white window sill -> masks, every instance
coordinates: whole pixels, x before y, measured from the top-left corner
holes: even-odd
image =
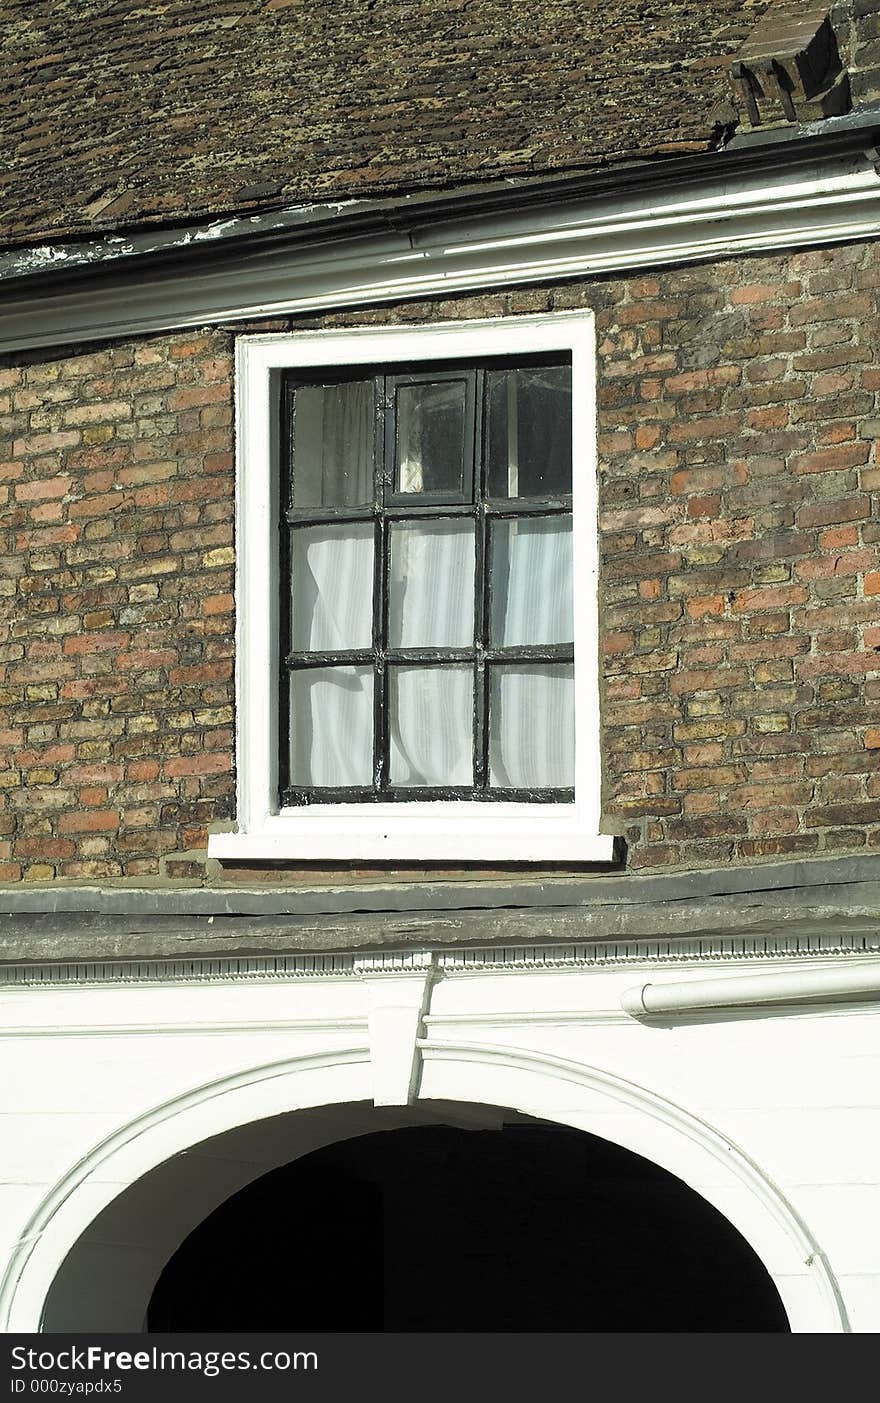
[[[314,805],[307,810],[270,815],[246,831],[210,835],[208,856],[223,861],[392,860],[474,862],[609,862],[613,859],[614,837],[596,833],[595,822],[578,813],[576,805],[478,803],[440,802],[412,804],[370,805],[368,815],[360,805]]]

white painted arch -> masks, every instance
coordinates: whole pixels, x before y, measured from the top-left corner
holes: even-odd
[[[545,1053],[483,1043],[421,1041],[422,1077],[416,1104],[438,1102],[509,1109],[592,1133],[625,1147],[667,1169],[712,1203],[752,1246],[774,1280],[794,1332],[841,1333],[850,1329],[837,1284],[814,1239],[785,1196],[741,1149],[693,1113],[619,1075]],[[372,1100],[369,1048],[363,1044],[264,1063],[195,1087],[122,1124],[68,1170],[43,1197],[23,1232],[0,1285],[0,1329],[10,1333],[41,1330],[46,1299],[65,1258],[99,1213],[146,1174],[211,1137],[293,1111],[343,1107]]]

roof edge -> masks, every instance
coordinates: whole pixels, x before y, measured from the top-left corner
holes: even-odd
[[[234,209],[204,218],[154,225],[116,226],[95,236],[0,245],[0,286],[13,288],[39,277],[42,286],[59,290],[102,271],[113,272],[135,260],[144,271],[173,263],[185,266],[209,263],[246,245],[250,249],[275,250],[313,241],[387,233],[401,234],[417,224],[421,228],[463,217],[483,217],[619,193],[633,193],[749,172],[766,172],[863,150],[868,137],[880,137],[880,101],[855,112],[817,122],[743,133],[718,150],[675,157],[655,157],[626,163],[598,165],[574,172],[534,175],[394,194],[375,198],[304,202],[251,215]]]

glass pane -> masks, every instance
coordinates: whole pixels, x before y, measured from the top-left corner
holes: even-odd
[[[374,537],[372,523],[356,523],[343,526],[298,528],[291,532],[292,573],[292,647],[294,651],[330,651],[370,647],[372,643],[372,616]]]
[[[389,643],[391,647],[431,647],[474,646],[474,526],[471,520],[437,520],[392,525],[389,589]]]
[[[371,667],[339,667],[294,671],[290,679],[290,783],[294,786],[348,786],[369,787],[372,781],[373,735],[373,671]]]
[[[491,525],[491,641],[494,646],[516,646],[573,642],[572,553],[571,517],[561,516],[494,520]]]
[[[294,395],[293,434],[293,505],[298,508],[353,507],[371,503],[373,499],[374,398],[372,380],[333,385],[298,386]]]
[[[571,493],[571,368],[547,366],[486,372],[488,491],[489,497],[548,496]]]
[[[390,777],[392,785],[411,786],[471,786],[473,782],[473,670],[463,664],[441,667],[402,667],[389,669],[390,723]]]
[[[495,666],[490,671],[490,785],[494,787],[531,788],[572,788],[574,783],[574,665]]]
[[[402,493],[440,493],[461,497],[464,472],[467,382],[462,380],[398,386],[396,394],[397,425],[395,491]]]

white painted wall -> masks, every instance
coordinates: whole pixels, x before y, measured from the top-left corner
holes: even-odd
[[[724,1213],[754,1247],[776,1281],[795,1331],[880,1330],[880,1070],[877,1007],[866,995],[860,1002],[764,1006],[648,1022],[624,1012],[620,999],[632,986],[778,970],[840,969],[857,963],[844,955],[693,962],[620,957],[605,963],[560,958],[543,968],[513,952],[468,968],[464,959],[368,957],[337,974],[166,982],[25,985],[0,992],[0,1330],[38,1330],[47,1294],[66,1255],[99,1212],[156,1166],[216,1135],[237,1130],[223,1155],[201,1149],[203,1171],[175,1188],[161,1244],[149,1200],[102,1239],[83,1328],[93,1328],[106,1290],[105,1328],[138,1329],[154,1278],[185,1233],[230,1192],[276,1163],[375,1125],[374,1101],[390,1126],[408,1096],[427,1116],[438,1101],[488,1108],[504,1107],[586,1129],[653,1159],[691,1185]],[[254,1122],[310,1107],[281,1141]]]

